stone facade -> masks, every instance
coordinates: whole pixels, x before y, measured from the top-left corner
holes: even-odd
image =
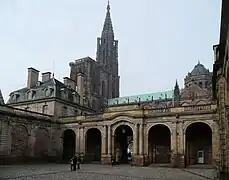
[[[96,61],[89,57],[83,58],[70,63],[71,69],[70,78],[64,78],[64,84],[57,80],[48,73],[42,73],[42,81],[38,82],[39,71],[33,68],[28,69],[27,87],[11,93],[8,105],[0,105],[1,131],[0,138],[1,156],[13,159],[37,159],[68,160],[75,154],[79,154],[84,162],[99,161],[104,164],[111,164],[111,156],[116,159],[117,163],[126,163],[130,153],[134,164],[140,166],[152,164],[167,164],[172,167],[182,167],[194,164],[216,164],[217,154],[219,150],[219,133],[218,115],[216,111],[216,104],[211,95],[212,85],[211,81],[212,75],[199,61],[186,77],[184,89],[180,89],[177,81],[173,91],[162,92],[126,97],[119,97],[118,52],[118,41],[114,39],[114,35],[110,15],[110,5],[108,4],[105,22],[101,37],[98,40]]]
[[[220,146],[218,162],[219,177],[223,180],[225,179],[229,179],[229,147],[228,138],[229,134],[228,123],[228,117],[229,111],[228,107],[229,103],[229,83],[228,85],[229,80],[229,76],[228,72],[229,66],[228,62],[229,46],[229,13],[228,15],[229,7],[229,2],[226,0],[222,0],[221,23],[219,44],[214,46],[213,47],[215,58],[213,69],[213,91],[214,97],[217,101],[218,110],[217,113],[219,117],[219,128],[220,142]]]
[[[51,116],[39,113],[25,111],[25,110],[18,109],[3,105],[0,105],[0,118],[1,122],[0,129],[0,164],[14,163],[19,162],[27,162],[31,160],[48,160],[55,159],[63,153],[59,151],[60,147],[59,137],[57,140],[56,137],[60,136],[58,132],[60,128],[55,122],[53,116]]]

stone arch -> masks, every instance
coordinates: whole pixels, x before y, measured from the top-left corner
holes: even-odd
[[[155,124],[154,124],[149,127],[147,132],[148,136],[148,146],[149,162],[150,164],[155,163],[168,163],[168,165],[171,161],[171,142],[172,144],[171,137],[172,132],[171,127],[164,123],[157,123]]]
[[[100,129],[98,128],[92,127],[88,129],[87,130],[85,134],[85,141],[86,139],[85,148],[85,159],[83,160],[91,162],[94,161],[99,161],[101,160],[101,156],[102,138],[102,133]]]
[[[130,118],[126,116],[120,116],[116,118],[112,121],[111,125],[112,129],[112,135],[114,135],[116,128],[121,125],[126,125],[130,127],[132,130],[134,134],[134,124],[131,118]]]
[[[39,127],[37,128],[36,128],[35,132],[35,136],[34,153],[35,157],[40,158],[46,158],[48,155],[50,142],[50,138],[49,131],[44,127]]]
[[[181,102],[181,106],[190,106],[191,104],[187,102],[183,102],[182,104]]]
[[[104,130],[103,132],[102,126],[91,126],[89,127],[85,127],[84,132],[84,136],[86,137],[87,132],[91,129],[98,129],[103,137],[104,133]]]
[[[203,105],[207,104],[207,102],[203,100],[200,100],[196,102],[196,105]]]
[[[184,127],[184,131],[183,129],[184,133],[185,133],[188,127],[193,124],[196,123],[203,123],[207,125],[208,125],[212,132],[213,132],[213,129],[210,123],[206,121],[196,120],[198,121],[194,121],[188,122]]]
[[[196,164],[212,164],[212,138],[213,130],[210,124],[206,122],[202,121],[196,121],[187,124],[184,129],[185,137],[185,160],[186,166]]]
[[[62,136],[63,138],[63,158],[64,160],[68,160],[68,161],[75,155],[76,145],[76,135],[74,131],[75,130],[69,129],[65,129],[63,132]]]
[[[28,153],[28,148],[29,132],[27,126],[23,124],[17,124],[13,126],[11,130],[11,152],[12,156],[15,156],[19,158],[22,158],[27,156],[29,152]]]
[[[172,133],[172,128],[170,127],[171,126],[165,123],[154,123],[150,125],[147,129],[147,135],[148,135],[151,128],[157,125],[163,125],[167,127],[170,131],[171,135]]]
[[[114,133],[114,140],[113,150],[116,160],[117,163],[124,163],[124,164],[128,163],[128,157],[132,157],[133,151],[133,144],[136,143],[137,143],[137,138],[135,142],[134,143],[133,138],[134,134],[136,137],[136,133],[134,133],[133,127],[128,123],[124,121],[118,122],[120,123],[115,124],[115,127],[113,127]]]
[[[131,122],[130,118],[133,118],[135,116],[131,113],[118,113],[113,115],[109,118],[114,120],[117,121],[115,122],[120,121],[121,118],[123,118],[127,121]]]

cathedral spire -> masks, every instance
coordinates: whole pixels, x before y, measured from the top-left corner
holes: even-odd
[[[112,24],[110,12],[110,4],[109,0],[108,0],[107,9],[105,20],[102,33],[102,38],[106,38],[109,37],[107,36],[114,37],[113,27]]]
[[[174,89],[174,106],[179,106],[180,96],[180,91],[179,86],[177,80],[176,81]]]

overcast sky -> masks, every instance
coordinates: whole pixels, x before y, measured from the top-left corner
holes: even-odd
[[[138,94],[170,90],[174,87],[175,81],[178,78],[179,85],[183,87],[183,79],[199,60],[207,68],[212,70],[213,58],[212,46],[218,43],[221,5],[220,0],[110,0],[112,21],[115,33],[115,37],[119,42],[119,59],[121,82],[121,96]],[[107,0],[13,0],[0,0],[0,83],[0,87],[6,101],[10,92],[26,86],[27,74],[27,67],[33,67],[38,69],[41,73],[47,71],[54,71],[57,79],[61,80],[65,76],[69,76],[69,62],[73,61],[78,58],[89,56],[95,59],[97,38],[101,33],[106,11]]]

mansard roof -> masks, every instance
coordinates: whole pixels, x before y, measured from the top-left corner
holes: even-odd
[[[21,102],[28,101],[28,92],[33,91],[35,92],[35,96],[31,99],[34,100],[49,98],[59,98],[64,100],[71,101],[73,100],[73,93],[74,93],[78,96],[79,96],[77,92],[74,90],[68,87],[64,84],[58,80],[53,77],[47,81],[43,82],[38,81],[38,83],[34,86],[30,88],[26,87],[19,89],[10,93],[10,97],[7,103],[8,104],[18,103]],[[63,91],[68,94],[64,97],[62,96],[62,91]],[[45,94],[46,89],[47,90],[49,90],[49,95]],[[19,96],[18,97],[17,99],[13,97],[15,94]]]

